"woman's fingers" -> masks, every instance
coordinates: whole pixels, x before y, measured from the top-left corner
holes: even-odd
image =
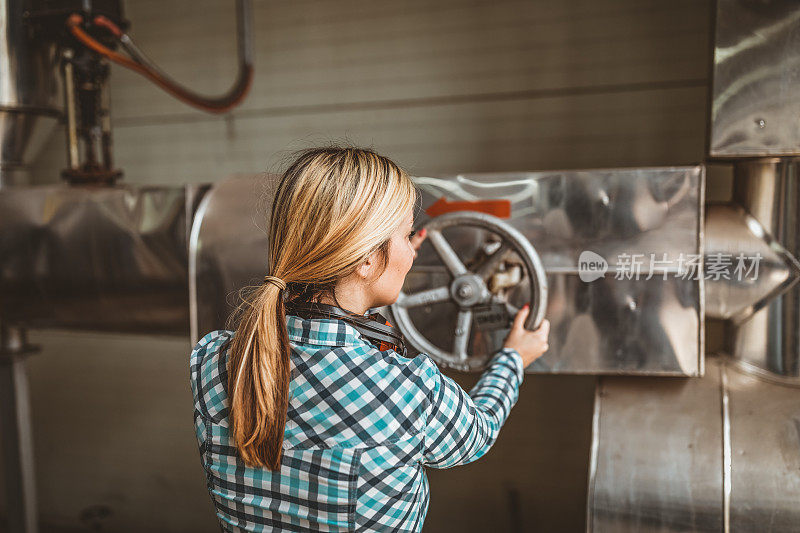
[[[548,337],[550,328],[550,324],[549,320],[545,319],[544,319],[540,325],[540,327],[536,330],[534,331],[540,332],[542,336],[546,339]]]
[[[526,304],[516,313],[512,327],[514,329],[520,330],[524,329],[524,323],[528,316],[530,308],[528,303]]]

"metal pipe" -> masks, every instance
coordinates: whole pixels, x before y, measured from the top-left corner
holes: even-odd
[[[188,104],[208,112],[219,113],[227,112],[241,102],[248,93],[253,80],[252,4],[250,0],[237,0],[236,14],[237,20],[237,37],[239,69],[236,81],[228,92],[218,97],[204,97],[182,86],[157,67],[135,44],[129,36],[125,34],[112,22],[101,16],[95,18],[94,22],[107,28],[118,36],[122,45],[134,59],[131,59],[110,49],[90,36],[82,27],[83,17],[78,14],[71,15],[67,21],[67,26],[72,35],[86,47],[106,58],[143,75],[177,98]]]
[[[708,267],[716,257],[724,257],[731,261],[731,270],[742,267],[736,276],[728,272],[725,277],[716,277],[707,272],[705,283],[705,314],[706,318],[728,319],[741,324],[785,291],[800,278],[800,266],[791,254],[784,249],[761,224],[741,206],[733,204],[712,204],[706,206],[704,263]],[[741,274],[745,268],[750,271],[744,280]]]
[[[35,533],[37,529],[37,515],[33,443],[30,410],[30,400],[25,362],[26,355],[34,350],[26,343],[26,334],[24,329],[10,327],[0,324],[0,433],[3,437],[3,469],[5,481],[9,533]]]
[[[800,266],[797,258],[800,254],[800,211],[800,190],[796,184],[800,174],[800,158],[766,158],[754,160],[743,160],[735,163],[733,197],[762,226],[765,233],[775,244],[772,249],[779,250],[793,274],[789,281],[781,285],[781,291],[759,311],[745,321],[734,325],[733,357],[743,366],[758,372],[768,372],[780,377],[800,380],[800,285],[798,285]]]
[[[71,61],[74,54],[72,50],[68,49],[63,51],[64,95],[64,103],[66,114],[66,129],[68,169],[77,170],[80,164],[79,153],[79,146],[77,128],[77,104],[75,96],[74,77],[74,69]]]
[[[46,143],[61,114],[57,100],[59,93],[55,48],[54,43],[31,36],[30,28],[26,23],[29,2],[21,0],[0,0],[0,187],[30,184],[30,166]]]

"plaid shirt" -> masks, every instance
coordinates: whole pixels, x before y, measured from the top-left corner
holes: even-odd
[[[190,368],[196,434],[209,492],[223,531],[327,531],[382,530],[420,532],[429,502],[428,482],[423,467],[446,468],[475,461],[489,451],[516,400],[523,377],[522,359],[515,349],[500,349],[470,394],[441,373],[426,353],[407,359],[390,350],[379,351],[346,322],[334,319],[305,319],[290,315],[285,318],[291,346],[291,383],[280,471],[249,467],[239,458],[229,434],[226,361],[233,330],[216,330],[205,335],[192,350]]]

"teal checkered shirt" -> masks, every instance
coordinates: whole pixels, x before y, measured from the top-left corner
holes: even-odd
[[[446,468],[475,461],[490,449],[515,402],[524,376],[521,357],[515,349],[500,349],[469,394],[441,372],[426,353],[408,359],[391,350],[379,351],[348,323],[335,319],[306,319],[290,315],[285,318],[291,346],[291,383],[281,465],[278,471],[249,467],[239,458],[229,433],[226,360],[234,330],[215,330],[205,335],[190,352],[190,378],[194,401],[194,424],[208,488],[222,531],[420,531],[428,508],[429,492],[424,467]]]

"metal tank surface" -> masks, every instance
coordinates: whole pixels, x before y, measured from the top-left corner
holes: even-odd
[[[55,44],[32,38],[23,23],[26,7],[24,0],[0,0],[0,187],[30,183],[29,167],[52,132],[61,116],[61,88],[60,77],[57,73],[57,57]]]
[[[679,256],[700,256],[702,248],[701,235],[704,177],[703,167],[660,168],[460,175],[444,177],[414,177],[421,201],[415,224],[422,227],[433,219],[426,212],[444,197],[447,201],[508,200],[511,213],[499,223],[520,233],[536,250],[547,277],[548,303],[545,314],[551,322],[550,351],[526,370],[537,373],[677,375],[701,375],[703,371],[703,337],[702,278],[676,275]],[[193,343],[206,332],[224,327],[242,287],[259,284],[266,271],[267,228],[274,177],[235,178],[215,184],[199,206],[191,234],[189,263]],[[452,296],[444,289],[453,277],[434,246],[425,241],[402,290],[405,300],[429,290],[442,292],[434,301],[418,298],[405,317],[426,340],[444,350],[452,348],[459,312]],[[513,250],[491,267],[497,271],[491,290],[509,303],[506,315],[490,328],[472,327],[465,351],[478,361],[501,346],[508,330],[504,322],[512,311],[524,304],[531,293],[529,277],[520,273],[521,258]],[[442,231],[459,260],[469,269],[485,264],[486,256],[498,248],[497,230],[458,224]],[[607,261],[606,271],[590,281],[582,281],[579,260],[586,250]],[[624,257],[636,254],[645,260],[636,273],[624,265]],[[668,262],[651,268],[650,257],[667,258]],[[443,365],[460,367],[451,360],[438,360]],[[466,369],[478,370],[479,363]]]
[[[797,84],[800,79],[800,34],[797,30],[800,20],[800,4],[793,0],[752,1],[748,0],[717,0],[715,44],[713,52],[713,87],[711,96],[709,156],[714,157],[755,157],[767,155],[791,155],[800,152],[800,123],[797,119],[800,108],[800,94],[797,90]]]
[[[142,187],[120,186],[111,188],[56,185],[52,186],[0,188],[0,318],[3,324],[37,328],[51,328],[185,336],[189,333],[188,252],[189,222],[193,217],[195,206],[207,186]]]
[[[766,381],[750,374],[722,355],[706,359],[706,376],[701,379],[647,379],[602,377],[597,385],[590,471],[587,531],[620,532],[708,532],[731,531],[758,532],[796,532],[800,526],[800,391],[796,386]]]

